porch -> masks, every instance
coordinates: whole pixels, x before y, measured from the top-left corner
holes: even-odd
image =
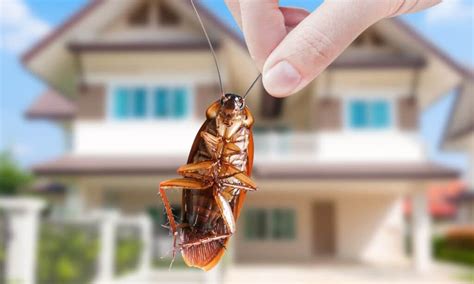
[[[417,271],[428,271],[431,262],[430,249],[430,221],[426,209],[427,203],[424,191],[428,186],[426,180],[410,179],[405,180],[395,179],[300,179],[296,181],[290,178],[268,179],[256,177],[260,190],[248,195],[242,215],[238,222],[238,230],[227,253],[228,260],[234,265],[251,263],[262,264],[282,264],[309,263],[322,257],[373,264],[390,264],[406,261],[405,248],[405,239],[406,227],[404,223],[402,211],[402,199],[406,196],[412,196],[414,200],[414,222],[412,238],[413,248],[413,264]],[[79,199],[71,204],[81,204],[79,213],[102,208],[115,208],[127,215],[147,213],[154,221],[153,252],[158,258],[170,251],[171,241],[167,231],[160,226],[166,221],[161,202],[155,188],[158,180],[165,180],[167,176],[90,176],[76,178],[74,188],[69,191],[70,199]],[[169,198],[178,216],[181,194],[177,191],[169,193]]]

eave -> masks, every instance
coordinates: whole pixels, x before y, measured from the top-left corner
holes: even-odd
[[[179,51],[202,50],[209,51],[209,46],[207,42],[138,42],[124,43],[114,42],[116,43],[108,42],[98,42],[94,43],[70,43],[67,48],[72,52],[76,53],[79,52],[108,52],[121,51],[119,52],[128,51]],[[218,49],[220,45],[216,40],[213,44],[214,48]]]
[[[260,179],[289,179],[302,180],[307,179],[330,180],[364,179],[391,180],[408,180],[455,179],[459,177],[459,171],[439,165],[428,163],[414,162],[412,163],[376,163],[340,164],[316,164],[312,165],[294,164],[273,164],[269,165],[258,164],[254,166],[253,176]],[[33,166],[34,173],[43,176],[120,175],[138,175],[173,174],[176,168],[187,161],[185,157],[152,156],[125,156],[121,157],[101,156],[81,156],[67,155],[54,160]]]
[[[76,106],[73,101],[69,100],[64,96],[58,93],[53,90],[47,90],[39,96],[36,99],[30,107],[26,110],[25,114],[26,118],[31,119],[37,119],[60,120],[69,120],[74,118],[77,111]]]

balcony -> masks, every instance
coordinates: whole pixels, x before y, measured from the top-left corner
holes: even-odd
[[[360,131],[316,132],[294,132],[287,130],[282,131],[277,130],[273,131],[257,131],[254,133],[255,149],[255,161],[264,163],[269,162],[286,162],[331,163],[386,162],[417,162],[426,160],[426,157],[423,145],[416,135],[396,130],[384,131]]]
[[[310,158],[315,156],[317,148],[317,135],[309,132],[288,132],[290,131],[283,132],[272,131],[264,133],[254,133],[255,152],[256,158],[267,160],[291,160],[293,159],[298,160]]]

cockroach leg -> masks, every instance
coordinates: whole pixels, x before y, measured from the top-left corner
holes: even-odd
[[[215,236],[202,239],[201,239],[197,241],[185,243],[181,245],[181,248],[188,248],[192,246],[204,244],[209,242],[222,240],[228,238],[232,236],[232,234],[223,234],[221,235],[217,235]]]
[[[173,179],[165,181],[160,183],[159,192],[165,207],[166,214],[167,214],[173,239],[173,260],[175,257],[176,251],[175,251],[177,240],[178,233],[177,228],[178,228],[173,214],[172,212],[170,203],[166,194],[165,189],[186,189],[203,190],[209,187],[207,184],[195,179],[187,178],[182,178],[178,179]]]
[[[214,163],[212,160],[206,160],[208,161],[203,161],[195,163],[189,164],[184,165],[178,168],[177,173],[185,177],[200,179],[204,179],[209,176],[208,172],[209,174]]]
[[[236,231],[236,224],[232,209],[228,202],[220,192],[214,192],[214,197],[217,204],[219,208],[224,221],[229,232],[232,234]]]
[[[171,206],[168,199],[165,191],[160,184],[160,189],[159,189],[161,197],[165,207],[166,213],[168,217],[170,225],[170,229],[172,234],[173,240],[173,259],[175,256],[175,250],[177,238],[177,228],[174,216],[173,215],[171,210]]]
[[[179,178],[175,179],[171,179],[160,183],[160,189],[180,189],[199,190],[203,190],[209,188],[210,185],[209,182],[199,180],[192,178]]]
[[[258,189],[255,188],[243,185],[239,185],[230,183],[222,183],[223,186],[233,187],[234,188],[241,189],[249,191],[254,191]]]
[[[190,227],[191,226],[187,223],[179,223],[181,224],[176,224],[176,228],[179,229]],[[164,225],[162,225],[160,226],[166,229],[171,229],[170,226]]]

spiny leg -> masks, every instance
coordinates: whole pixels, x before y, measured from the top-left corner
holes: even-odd
[[[255,188],[243,185],[230,183],[225,183],[225,182],[221,184],[224,186],[234,188],[250,191],[254,191],[257,189]]]
[[[258,189],[255,183],[247,174],[230,164],[226,163],[221,168],[219,172],[219,178],[223,181],[223,185],[236,187],[237,188],[252,191]]]
[[[223,235],[218,235],[202,239],[193,242],[189,242],[181,245],[181,248],[188,248],[192,246],[199,245],[207,243],[214,241],[220,241],[227,238],[232,236],[232,234],[221,234]]]
[[[162,199],[169,222],[173,238],[173,261],[176,253],[175,251],[177,238],[177,225],[174,217],[171,210],[171,206],[165,191],[165,189],[183,189],[200,190],[208,188],[207,184],[195,179],[189,178],[179,178],[177,179],[173,179],[161,182],[159,188],[159,192]]]
[[[184,165],[178,168],[177,173],[185,177],[193,178],[201,180],[204,180],[210,176],[210,174],[213,164],[214,166],[214,161],[209,160],[198,162]]]
[[[221,215],[225,223],[227,228],[231,235],[236,232],[236,224],[232,209],[231,207],[223,195],[219,192],[215,191],[214,194],[214,198],[220,210]]]

